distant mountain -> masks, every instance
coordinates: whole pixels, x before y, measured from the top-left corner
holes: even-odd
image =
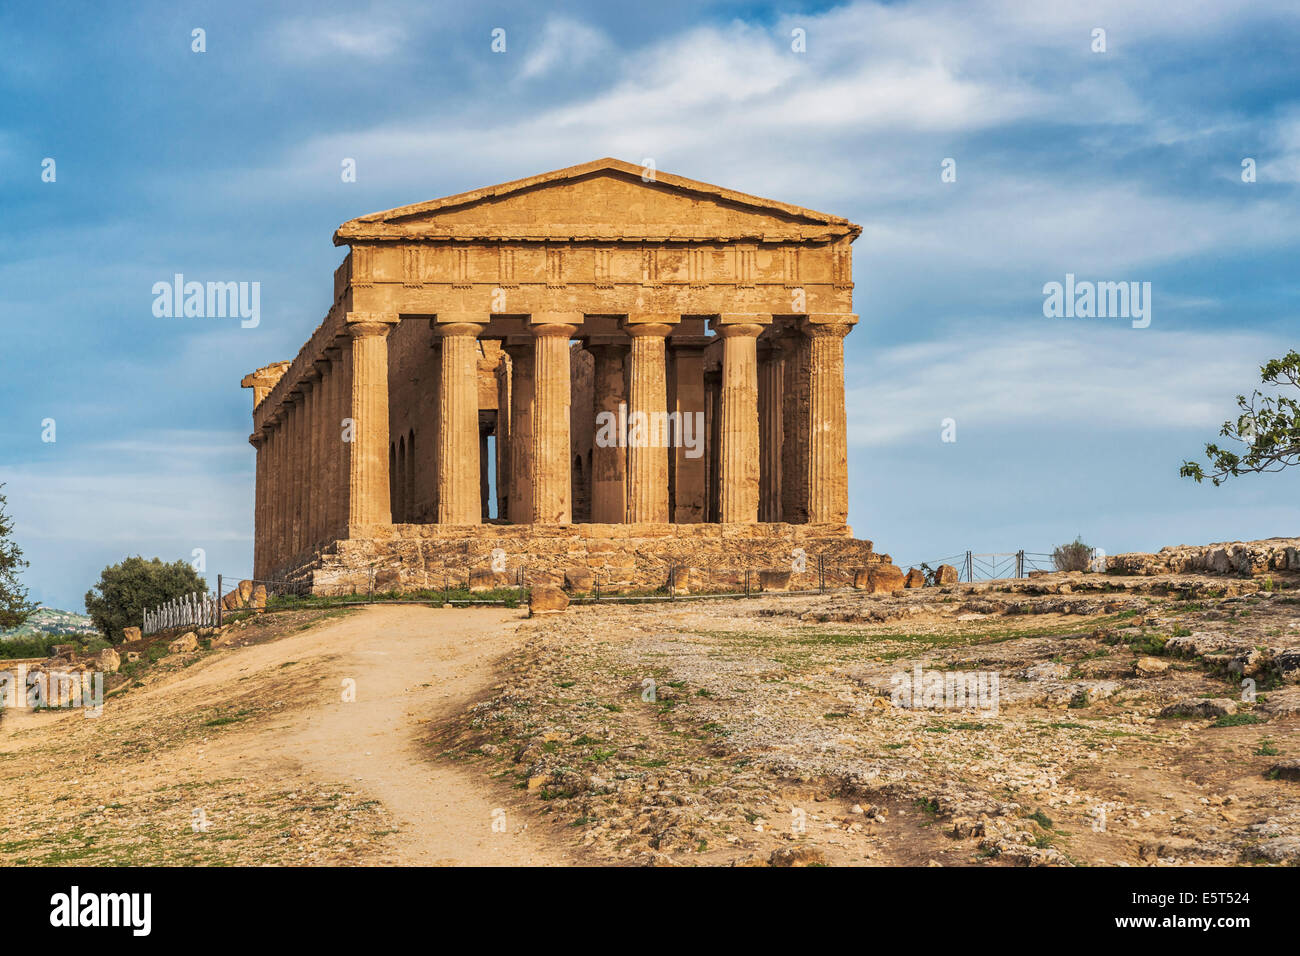
[[[20,627],[0,632],[0,639],[29,636],[37,634],[74,634],[84,636],[93,636],[99,634],[89,617],[83,614],[39,606]]]

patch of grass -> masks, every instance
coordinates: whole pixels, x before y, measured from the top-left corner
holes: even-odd
[[[1052,820],[1040,809],[1031,814],[1026,818],[1032,820],[1045,830],[1050,830],[1053,826]]]
[[[1231,727],[1264,723],[1265,721],[1257,715],[1252,713],[1237,713],[1233,714],[1227,714],[1219,716],[1211,725],[1213,727]]]
[[[919,798],[914,801],[914,805],[922,812],[932,817],[937,817],[940,812],[938,801],[932,798]]]
[[[1264,756],[1276,756],[1280,755],[1280,751],[1269,738],[1264,738],[1254,752],[1255,755]]]

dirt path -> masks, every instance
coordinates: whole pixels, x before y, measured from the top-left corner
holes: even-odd
[[[382,802],[399,821],[395,849],[402,864],[449,865],[558,865],[571,859],[540,831],[527,829],[514,794],[506,796],[482,777],[445,761],[435,761],[423,740],[428,722],[450,715],[489,687],[492,662],[512,647],[519,611],[377,606],[342,621],[266,647],[294,657],[316,654],[339,655],[320,670],[330,697],[316,707],[295,712],[275,748],[308,771],[330,779],[347,779]],[[355,680],[356,701],[343,702],[343,680]]]

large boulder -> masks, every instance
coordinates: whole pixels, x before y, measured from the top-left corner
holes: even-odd
[[[569,598],[561,588],[547,585],[533,587],[530,592],[530,615],[562,611],[568,608]]]
[[[124,642],[127,643],[142,640],[142,633],[140,627],[126,627],[124,630]]]
[[[265,586],[261,584],[257,584],[253,589],[252,595],[250,601],[250,605],[254,610],[261,611],[266,608],[267,600],[267,594]]]
[[[107,673],[115,673],[120,669],[121,660],[119,654],[112,648],[104,648],[98,654],[96,659],[97,669]]]
[[[904,587],[910,589],[921,588],[925,587],[925,574],[920,569],[914,568],[910,568],[904,578]]]
[[[189,652],[197,649],[198,645],[197,636],[194,632],[188,632],[168,643],[168,651],[173,654]]]
[[[959,575],[955,567],[947,564],[941,564],[935,569],[936,583],[941,586],[948,585],[952,585],[958,583]]]
[[[893,564],[885,563],[878,563],[866,568],[866,590],[871,594],[884,593],[890,593],[901,591],[905,585],[905,579],[902,570]]]

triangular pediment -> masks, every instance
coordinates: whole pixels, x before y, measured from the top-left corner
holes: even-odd
[[[862,228],[842,218],[657,171],[652,181],[644,180],[642,166],[608,158],[581,165],[435,200],[370,214],[342,224],[334,236],[336,246],[373,241],[428,240],[603,240],[611,241],[678,240],[826,241],[845,236],[856,238]]]

